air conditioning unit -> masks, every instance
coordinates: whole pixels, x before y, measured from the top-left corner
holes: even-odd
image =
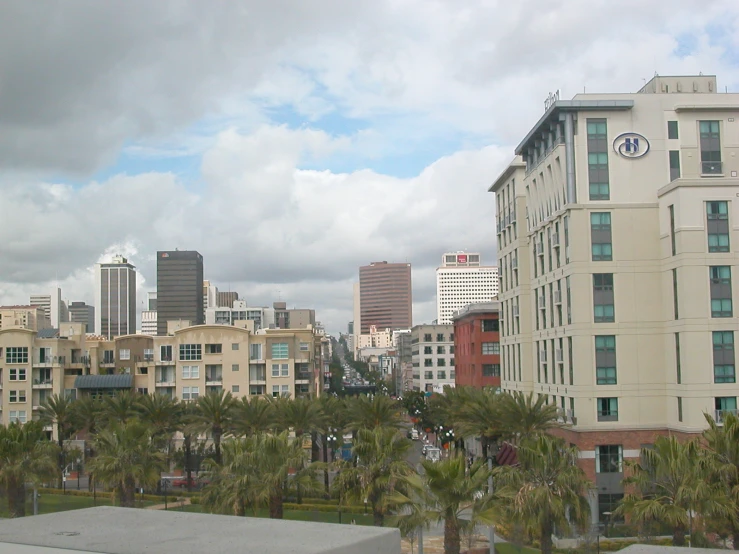
[[[561,349],[556,349],[555,352],[555,358],[556,362],[563,362],[563,350]]]
[[[559,234],[560,233],[556,232],[552,234],[552,246],[558,248],[560,244],[559,238]]]
[[[514,318],[515,317],[519,317],[519,307],[517,306],[513,306],[512,310]]]
[[[543,243],[539,242],[535,242],[535,251],[537,255],[542,256],[544,255],[544,248]]]
[[[567,246],[566,249],[566,259],[569,260],[570,258],[570,246]]]
[[[543,295],[538,297],[538,305],[540,309],[545,309],[546,307],[546,297]]]
[[[511,266],[514,270],[518,268],[518,264],[517,257],[513,257],[511,260]]]
[[[546,362],[547,360],[547,350],[545,349],[541,349],[540,352],[540,361],[542,362]]]
[[[558,305],[562,303],[561,297],[562,295],[560,290],[555,290],[554,293],[554,303]]]

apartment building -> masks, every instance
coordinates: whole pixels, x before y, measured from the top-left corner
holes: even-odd
[[[481,266],[481,257],[479,253],[453,252],[442,255],[442,264],[436,271],[437,293],[437,324],[451,324],[453,313],[470,304],[490,301],[498,296],[498,266]]]
[[[499,320],[499,313],[500,303],[496,301],[471,304],[453,314],[455,367],[456,373],[455,381],[457,386],[489,387],[500,388],[501,378]]]
[[[0,422],[6,424],[15,420],[25,422],[38,417],[38,409],[50,394],[63,394],[75,398],[81,395],[106,395],[121,390],[135,390],[142,394],[157,393],[192,401],[210,391],[227,390],[236,397],[261,395],[318,396],[324,388],[323,380],[330,358],[328,339],[309,328],[298,330],[261,330],[255,333],[247,326],[200,325],[177,328],[177,322],[172,322],[167,336],[126,335],[112,339],[86,334],[81,323],[66,323],[62,328],[39,331],[17,327],[0,330]]]
[[[581,449],[581,464],[598,487],[591,504],[596,521],[622,498],[623,461],[637,458],[641,447],[668,433],[689,436],[705,429],[704,413],[721,422],[722,414],[738,409],[734,343],[739,327],[732,301],[736,291],[739,196],[739,94],[718,94],[715,76],[656,77],[634,94],[578,94],[571,100],[554,99],[516,150],[517,157],[489,189],[496,194],[501,314],[502,389],[546,394],[572,426],[562,434]]]
[[[442,393],[445,386],[455,387],[455,365],[454,334],[452,325],[416,325],[411,330],[411,339],[413,375],[413,390]]]
[[[13,306],[0,306],[0,330],[15,327],[21,327],[32,330],[48,329],[51,325],[43,307],[35,305],[15,305]]]

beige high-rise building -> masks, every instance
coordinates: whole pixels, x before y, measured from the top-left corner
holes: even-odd
[[[561,409],[562,418],[573,425],[562,434],[581,449],[581,464],[598,486],[592,500],[593,516],[602,518],[622,497],[623,461],[638,458],[641,446],[653,443],[656,436],[671,433],[687,437],[706,428],[705,413],[720,422],[723,414],[736,411],[739,386],[736,380],[734,343],[739,327],[734,301],[739,239],[739,94],[719,94],[714,76],[656,77],[635,94],[578,94],[571,100],[549,99],[544,114],[516,149],[517,158],[490,187],[496,196],[501,314],[502,389],[542,393]]]
[[[51,327],[50,321],[46,315],[43,306],[33,305],[23,305],[21,306],[0,306],[0,329],[7,329],[13,327],[20,327],[34,331],[44,329]]]
[[[442,264],[436,271],[437,301],[437,324],[451,324],[453,313],[471,304],[491,301],[498,296],[498,266],[481,266],[481,257],[479,253],[469,253],[460,251],[445,253],[442,257]]]

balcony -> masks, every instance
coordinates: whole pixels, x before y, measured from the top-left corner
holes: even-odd
[[[222,373],[206,373],[205,377],[205,381],[207,385],[222,385]]]
[[[303,371],[296,373],[296,383],[307,383],[311,380],[312,376],[312,372],[301,372]]]
[[[175,386],[175,372],[166,372],[164,373],[157,373],[155,377],[155,382],[156,386]]]
[[[160,356],[159,360],[157,363],[161,365],[170,365],[173,361],[173,356],[169,355],[170,356]]]
[[[75,356],[73,355],[71,359],[70,365],[81,365],[85,367],[90,367],[91,364],[89,356]]]
[[[723,166],[721,161],[702,161],[701,164],[701,175],[709,177],[716,177],[723,176]]]
[[[33,367],[50,367],[59,365],[60,366],[66,366],[66,356],[47,356],[42,360],[39,358],[35,358],[33,362]]]
[[[51,389],[53,385],[53,380],[50,378],[35,378],[33,380],[32,389]]]
[[[733,409],[729,409],[727,410],[715,410],[714,415],[714,419],[717,424],[722,425],[724,422],[724,416],[729,413],[739,417],[739,410]]]
[[[255,384],[266,384],[266,371],[256,371],[250,372],[249,379],[250,383]]]

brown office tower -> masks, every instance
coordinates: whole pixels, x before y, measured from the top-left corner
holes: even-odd
[[[373,325],[378,329],[411,329],[412,322],[411,263],[390,263],[383,261],[360,267],[360,304],[361,334],[368,334]]]
[[[167,335],[167,321],[186,320],[192,325],[204,324],[203,277],[203,260],[202,255],[195,251],[157,251],[157,335]]]

